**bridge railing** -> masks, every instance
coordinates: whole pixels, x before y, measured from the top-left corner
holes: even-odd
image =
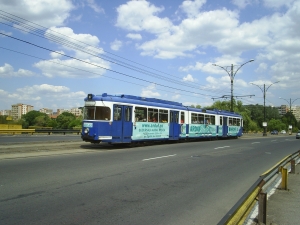
[[[240,199],[229,211],[222,219],[217,225],[227,225],[231,224],[234,225],[243,224],[245,222],[256,205],[258,204],[258,214],[257,219],[259,224],[266,224],[266,217],[267,213],[266,211],[267,199],[267,195],[266,191],[268,187],[272,184],[277,177],[281,175],[281,189],[287,190],[287,183],[288,169],[290,167],[291,173],[295,173],[295,167],[296,163],[300,158],[300,150],[289,155],[283,159],[273,167],[269,170],[260,176],[259,178]]]
[[[56,133],[61,133],[65,135],[65,134],[70,133],[68,134],[75,133],[78,135],[80,134],[81,130],[79,129],[0,129],[0,134],[25,134],[42,133],[48,133],[48,135]]]

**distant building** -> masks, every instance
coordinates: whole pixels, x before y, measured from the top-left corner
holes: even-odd
[[[71,108],[69,112],[73,114],[77,117],[81,115],[82,115],[82,110],[77,108],[72,108],[72,110]]]
[[[51,110],[53,109],[43,108],[39,110],[40,112],[45,113],[50,116],[53,114],[53,110]]]
[[[33,106],[20,103],[18,103],[11,106],[12,107],[11,111],[11,115],[14,121],[15,120],[21,119],[22,115],[24,115],[29,112],[33,110],[34,107]]]
[[[67,109],[57,109],[57,116],[63,113],[64,112],[69,112],[69,110]]]
[[[11,110],[1,110],[0,113],[0,115],[5,116],[11,116]]]
[[[300,121],[300,106],[292,106],[291,109],[292,114],[294,115],[297,121]],[[290,111],[290,107],[287,105],[282,105],[278,107],[277,106],[280,116],[284,116],[286,113]]]
[[[291,109],[291,111],[295,117],[297,121],[300,121],[300,106],[292,106]]]
[[[289,111],[289,107],[286,105],[282,105],[278,107],[277,108],[280,116],[286,115],[285,114]]]
[[[70,109],[57,109],[57,116],[63,113],[64,112],[68,112],[73,114],[77,117],[81,115],[82,115],[82,110],[77,108],[74,108]]]

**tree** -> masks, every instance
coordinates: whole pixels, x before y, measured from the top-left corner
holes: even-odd
[[[36,123],[40,123],[42,119],[40,118],[44,118],[45,119],[50,117],[45,113],[43,113],[38,111],[32,110],[34,111],[31,111],[22,116],[22,118],[23,124],[22,122],[23,128],[28,128],[30,126],[35,126]],[[37,116],[38,117],[41,116],[38,120],[40,121],[36,121]]]
[[[276,130],[280,131],[281,130],[286,130],[287,128],[285,124],[279,119],[271,119],[268,123],[268,129],[269,131]]]
[[[286,126],[287,128],[290,125],[292,125],[292,128],[294,132],[298,131],[298,123],[294,115],[292,114],[294,113],[288,112],[282,117],[282,121]]]
[[[48,123],[50,120],[49,116],[46,114],[38,116],[34,119],[34,126],[39,127],[46,127]]]
[[[71,121],[68,127],[70,129],[77,127],[81,127],[82,123],[82,121],[83,117],[81,116],[80,116],[75,119],[76,120]]]
[[[221,101],[217,100],[219,101],[214,102],[212,106],[206,108],[209,109],[214,109],[223,110],[230,111],[230,103],[231,105],[230,101]]]
[[[56,119],[50,119],[47,124],[47,127],[57,128],[58,125],[57,124]]]
[[[76,119],[76,116],[73,114],[68,112],[64,112],[58,116],[56,120],[57,124],[57,128],[64,129],[68,129],[69,127],[70,129],[69,124]]]

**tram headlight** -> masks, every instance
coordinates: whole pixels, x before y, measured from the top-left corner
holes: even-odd
[[[85,134],[88,134],[89,130],[89,128],[85,128],[84,131]]]

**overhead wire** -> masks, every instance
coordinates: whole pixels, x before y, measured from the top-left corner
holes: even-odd
[[[107,52],[105,53],[111,54],[115,56],[136,64],[171,76],[171,75],[155,69],[146,66],[124,58],[111,53],[99,48],[80,41],[73,38],[57,32],[37,24],[29,21],[22,18],[6,12],[0,9],[0,18],[8,21],[13,24],[17,24],[17,26],[13,26],[13,25],[0,22],[1,23],[8,26],[14,27],[23,31],[42,38],[46,39],[44,33],[45,32],[48,40],[55,42],[67,47],[81,51],[85,53],[102,59],[114,64],[151,76],[170,82],[178,84],[192,88],[200,90],[207,91],[214,93],[221,93],[218,91],[207,90],[207,87],[201,88],[198,86],[185,83],[184,82],[165,77],[151,72],[117,60],[110,57],[102,54],[102,52]],[[48,32],[49,30],[62,36],[73,40],[79,43],[79,44],[70,41],[58,36],[52,34]],[[88,48],[89,51],[82,50]],[[25,24],[22,20],[26,21]],[[34,24],[35,26],[29,25]],[[101,57],[98,55],[100,53]]]
[[[82,60],[72,56],[67,55],[57,51],[52,50],[48,48],[40,46],[36,44],[8,35],[1,32],[0,33],[0,34],[15,40],[37,47],[48,51],[53,52],[71,59],[73,59],[87,64],[100,68],[122,75],[135,79],[153,84],[154,82],[139,78],[123,73],[113,70],[109,69],[87,61]],[[204,96],[208,96],[212,97],[214,96],[200,93],[198,93],[182,89],[176,88],[161,84],[155,83],[156,85],[179,91],[188,92],[186,93],[191,93]]]
[[[3,47],[0,46],[0,48],[5,50],[20,54],[30,57],[46,61],[56,64],[60,65],[74,69],[79,70],[81,71],[90,73],[111,79],[116,80],[127,83],[139,86],[143,86],[144,85],[142,85],[135,83],[127,81],[121,79],[115,78],[98,73],[90,71],[75,67],[68,65],[43,58],[35,56],[22,52],[10,49]],[[173,92],[162,89],[156,88],[161,91],[171,93],[175,93]],[[196,97],[193,95],[189,95],[180,93],[182,95],[190,97]],[[144,86],[146,89],[147,86]]]

